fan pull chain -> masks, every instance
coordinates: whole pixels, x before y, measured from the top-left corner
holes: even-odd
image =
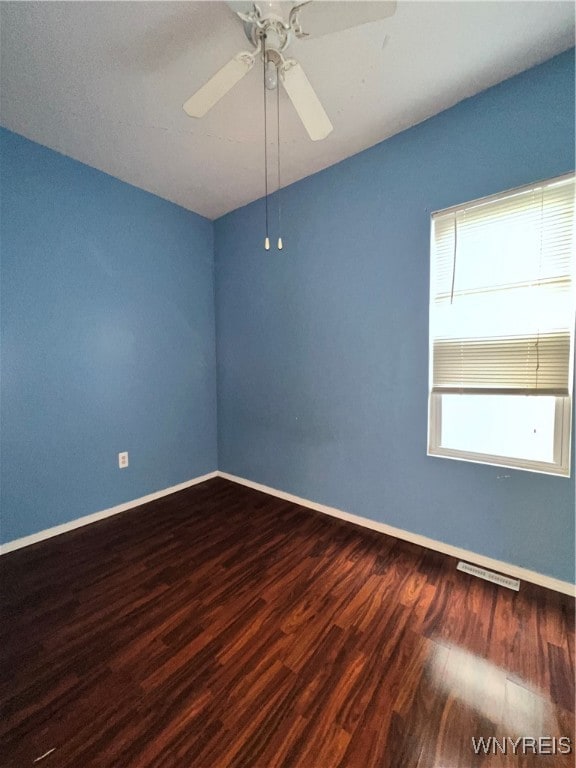
[[[278,250],[283,250],[283,244],[281,234],[282,230],[281,223],[281,184],[280,161],[280,105],[279,107],[280,99],[279,95],[280,89],[279,77],[276,89],[277,135],[277,168],[278,198],[278,237],[277,246]]]
[[[268,201],[268,169],[267,146],[267,120],[266,97],[266,33],[262,32],[263,56],[263,97],[264,119],[264,158],[265,180],[265,241],[264,246],[266,251],[270,249],[269,230]]]

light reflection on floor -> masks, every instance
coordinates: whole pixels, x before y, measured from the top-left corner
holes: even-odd
[[[503,735],[514,737],[529,735],[537,737],[543,735],[558,735],[558,724],[551,703],[525,681],[509,679],[505,670],[488,661],[452,644],[435,644],[434,649],[428,657],[427,665],[436,685],[457,698],[474,710],[477,714],[498,726]]]

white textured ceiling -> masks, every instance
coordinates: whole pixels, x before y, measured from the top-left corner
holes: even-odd
[[[0,124],[44,145],[213,219],[263,195],[263,136],[261,78],[255,69],[201,121],[186,117],[180,105],[236,52],[249,48],[240,21],[222,2],[163,2],[1,2]],[[331,135],[322,142],[311,142],[286,97],[281,91],[283,186],[348,157],[498,82],[547,59],[574,45],[574,6],[572,2],[486,2],[400,2],[392,18],[315,39],[294,42],[289,52],[302,63],[335,127]],[[270,174],[270,185],[273,190],[275,174]]]

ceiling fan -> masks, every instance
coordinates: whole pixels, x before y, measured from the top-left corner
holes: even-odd
[[[309,135],[312,140],[324,139],[334,128],[300,64],[294,58],[286,58],[284,54],[294,38],[301,39],[317,37],[386,18],[394,14],[396,9],[396,0],[356,0],[352,2],[307,0],[294,5],[284,2],[226,2],[243,24],[245,33],[254,50],[239,52],[182,105],[184,110],[191,117],[201,118],[241,80],[253,67],[259,57],[263,61],[266,87],[272,91],[281,83]],[[286,5],[290,8],[284,21],[284,14]]]

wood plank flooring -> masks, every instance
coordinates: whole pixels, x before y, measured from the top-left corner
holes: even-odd
[[[7,768],[225,768],[468,768],[500,766],[574,766],[574,753],[549,755],[513,754],[510,744],[496,755],[474,752],[472,738],[567,737],[574,743],[574,608],[571,599],[524,583],[518,594],[456,571],[454,559],[316,513],[219,478],[188,490],[0,558],[1,597],[2,715],[0,763]],[[545,751],[561,744],[542,741]]]

